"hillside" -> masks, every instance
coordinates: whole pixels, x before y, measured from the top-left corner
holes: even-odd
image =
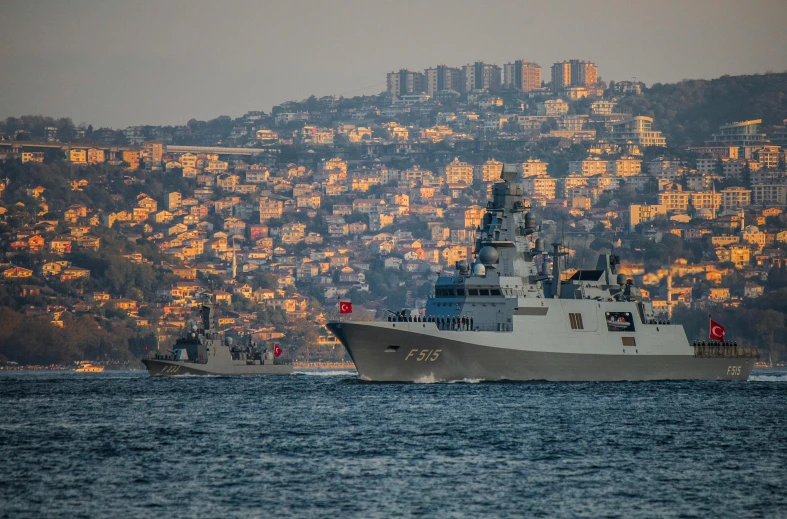
[[[729,122],[762,118],[765,131],[769,126],[780,125],[787,116],[787,73],[770,73],[761,75],[725,76],[711,80],[687,80],[672,84],[655,84],[641,96],[623,98],[621,106],[636,115],[647,115],[655,118],[654,126],[664,132],[671,146],[698,145],[709,139],[711,134],[717,131],[719,126]]]

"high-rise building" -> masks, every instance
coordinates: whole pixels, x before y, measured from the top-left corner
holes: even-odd
[[[553,91],[557,92],[567,87],[571,86],[571,68],[569,62],[554,63],[551,69],[551,86]]]
[[[425,70],[426,86],[426,91],[428,95],[433,96],[438,92],[443,91],[450,91],[463,92],[465,86],[462,80],[462,71],[458,68],[452,67],[448,67],[444,65],[440,65]]]
[[[587,86],[596,84],[598,81],[598,71],[596,65],[590,62],[573,59],[570,60],[571,70],[571,86]]]
[[[524,61],[525,60],[519,60],[504,65],[504,75],[505,79],[504,84],[505,87],[527,92],[540,87],[541,83],[542,69],[538,64]]]
[[[462,69],[464,77],[465,87],[465,91],[480,90],[486,90],[490,92],[496,92],[501,86],[501,68],[493,64],[488,64],[480,61],[473,64],[464,65]]]
[[[426,81],[424,73],[414,72],[404,69],[402,69],[397,72],[392,72],[387,74],[387,90],[392,97],[397,98],[404,95],[421,93],[426,90]]]
[[[595,85],[598,81],[598,70],[595,64],[588,62],[575,59],[570,60],[553,64],[552,69],[552,87],[553,91],[558,91],[568,87],[588,86]]]

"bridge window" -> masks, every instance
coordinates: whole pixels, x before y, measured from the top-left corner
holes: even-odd
[[[580,330],[584,329],[583,324],[582,317],[581,313],[568,313],[569,317],[571,329]]]
[[[471,296],[478,296],[479,294],[479,293],[478,289],[468,289],[468,295]]]
[[[489,289],[480,289],[479,292],[481,296],[489,296],[490,294],[490,293]]]
[[[501,290],[499,289],[492,289],[491,291],[491,295],[494,296],[501,296]]]
[[[458,288],[456,291],[458,296],[464,296],[465,294],[465,289],[463,288]]]

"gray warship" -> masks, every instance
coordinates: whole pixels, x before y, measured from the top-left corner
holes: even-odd
[[[326,325],[351,355],[361,380],[397,382],[440,382],[470,380],[620,381],[695,379],[708,380],[747,380],[759,355],[757,349],[726,342],[689,342],[682,326],[659,318],[630,278],[616,272],[620,259],[613,254],[601,254],[595,269],[576,271],[568,280],[561,280],[561,256],[566,255],[560,243],[552,244],[551,252],[546,251],[534,220],[515,170],[507,165],[495,186],[475,242],[473,263],[458,261],[453,275],[438,277],[433,298],[429,297],[424,314],[404,308],[383,321],[331,321]]]
[[[170,353],[155,353],[142,360],[151,376],[212,375],[280,375],[293,373],[292,365],[279,361],[272,352],[252,342],[250,336],[245,343],[234,344],[230,337],[222,339],[222,334],[217,330],[215,314],[215,305],[210,296],[206,297],[200,308],[201,322],[190,321]]]

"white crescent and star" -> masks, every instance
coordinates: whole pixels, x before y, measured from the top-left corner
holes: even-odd
[[[340,306],[340,310],[343,311],[348,311],[350,307],[348,303],[341,303]]]
[[[725,334],[724,330],[718,325],[714,325],[711,330],[713,334],[714,335],[723,337]]]

